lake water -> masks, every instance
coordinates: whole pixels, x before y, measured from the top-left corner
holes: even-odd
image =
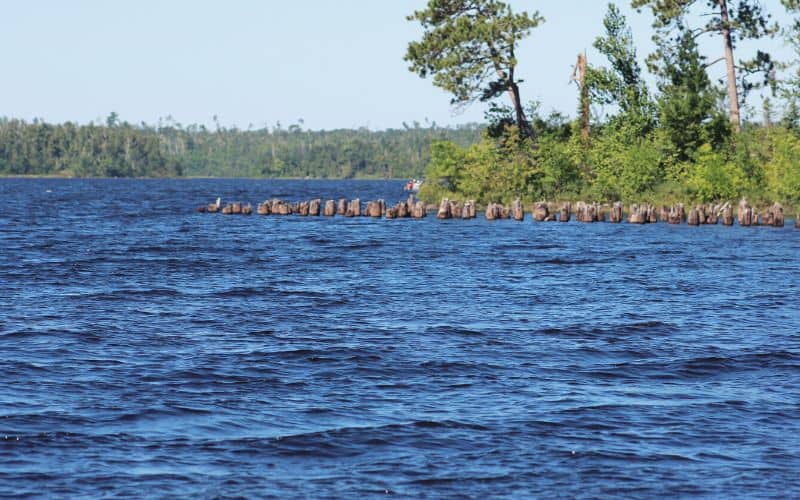
[[[461,221],[227,216],[195,213],[195,207],[217,198],[255,202],[274,197],[292,200],[347,197],[401,199],[403,183],[247,180],[0,180],[0,284],[0,496],[342,496],[398,494],[404,496],[652,496],[673,495],[800,497],[800,231],[786,228],[604,224]]]

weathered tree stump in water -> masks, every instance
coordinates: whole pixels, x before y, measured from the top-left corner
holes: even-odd
[[[700,212],[697,206],[694,206],[689,212],[687,218],[687,224],[691,226],[700,226]]]
[[[309,214],[309,202],[304,201],[304,202],[299,202],[297,211],[298,215],[303,216],[308,216]]]
[[[623,212],[623,204],[619,201],[614,203],[610,209],[609,214],[609,222],[614,223],[621,223],[624,217]]]
[[[231,212],[229,213],[236,215],[241,215],[242,213],[242,203],[240,202],[233,202],[231,206]]]
[[[398,214],[400,205],[404,205],[404,202],[403,204],[399,204],[393,207],[390,207],[386,209],[386,213],[385,215],[386,219],[394,219],[398,217]]]
[[[425,218],[427,215],[427,210],[425,205],[422,201],[417,201],[414,205],[411,210],[411,217],[418,219]]]
[[[652,223],[657,222],[658,219],[656,213],[656,209],[650,204],[645,203],[640,205],[635,204],[630,206],[629,223],[638,224]]]
[[[719,220],[722,209],[722,205],[711,205],[705,208],[705,219],[704,223],[708,225],[715,225],[719,223]]]
[[[644,224],[648,222],[648,215],[646,205],[640,206],[637,204],[631,204],[629,210],[628,223],[633,224]]]
[[[671,206],[667,219],[668,224],[681,224],[685,218],[685,209],[683,204],[679,203]]]
[[[397,211],[397,217],[400,218],[406,218],[410,216],[410,210],[409,206],[407,202],[403,201],[404,202],[400,202],[396,205]]]
[[[726,203],[722,208],[722,224],[726,226],[732,226],[734,221],[734,217],[733,208],[730,203]]]
[[[486,220],[495,220],[502,217],[502,207],[498,204],[494,203],[490,203],[486,205],[485,216]]]
[[[367,205],[366,214],[371,217],[376,218],[381,218],[383,209],[382,211],[383,204],[381,199],[376,201],[369,201]]]
[[[753,209],[749,205],[749,203],[745,197],[739,203],[737,216],[739,225],[742,226],[749,226],[753,225],[753,220],[754,216]]]
[[[462,212],[462,207],[460,203],[454,201],[450,201],[450,213],[452,218],[457,218],[461,216]]]
[[[242,212],[240,212],[244,215],[252,215],[253,211],[252,206],[250,203],[248,203],[242,207]]]
[[[510,215],[516,221],[523,221],[525,216],[524,211],[524,207],[522,203],[519,199],[515,199],[511,204],[509,209]]]
[[[314,216],[319,216],[320,214],[321,200],[319,199],[314,199],[309,202],[309,215]]]
[[[603,210],[603,206],[599,203],[597,202],[593,202],[594,212],[595,222],[605,222],[605,215]]]
[[[323,211],[323,215],[327,217],[330,217],[335,216],[336,212],[336,202],[333,200],[326,200]]]
[[[348,200],[343,198],[342,198],[338,200],[336,215],[340,215],[342,216],[346,215],[347,210],[348,206]]]
[[[232,214],[232,206],[231,204],[227,204],[221,209],[221,213],[225,215],[229,215]]]
[[[269,215],[270,213],[270,204],[267,202],[262,202],[257,205],[257,214],[260,215]]]
[[[437,213],[437,219],[449,219],[452,217],[450,201],[446,198],[443,198],[440,203]]]
[[[594,207],[582,201],[576,203],[575,217],[578,222],[590,223],[595,222],[596,218],[594,212]]]
[[[658,217],[656,208],[653,206],[648,204],[648,217],[647,222],[650,223],[657,223],[659,219]]]
[[[454,216],[459,216],[463,219],[471,219],[476,217],[476,205],[474,200],[469,200],[464,203],[460,214],[454,214]]]
[[[571,204],[568,202],[563,202],[560,207],[559,214],[559,222],[569,222],[571,214]]]
[[[533,204],[532,216],[532,220],[538,222],[542,222],[546,220],[550,216],[549,207],[546,202],[537,202]]]
[[[768,209],[768,213],[769,225],[773,227],[784,227],[785,223],[784,213],[782,205],[776,202]]]
[[[360,216],[361,212],[360,199],[355,199],[350,201],[347,207],[345,214],[346,217],[356,217]]]
[[[697,210],[698,216],[698,225],[702,225],[706,224],[707,216],[706,206],[701,204],[702,205],[695,205],[693,209]]]

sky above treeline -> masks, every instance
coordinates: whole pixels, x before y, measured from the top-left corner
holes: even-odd
[[[0,116],[52,122],[103,122],[111,110],[130,123],[157,123],[160,118],[172,117],[176,123],[214,125],[214,116],[224,127],[259,128],[299,124],[308,129],[358,128],[385,129],[414,124],[447,126],[482,121],[486,106],[479,103],[456,113],[449,104],[449,95],[409,71],[403,58],[408,42],[420,38],[421,28],[404,17],[425,6],[426,1],[328,0],[265,1],[147,0],[109,2],[104,0],[28,0],[4,3],[0,29],[3,76],[0,80]],[[600,0],[510,0],[515,11],[539,11],[547,20],[518,47],[518,76],[525,80],[521,87],[523,100],[538,100],[544,113],[554,110],[574,116],[578,91],[569,79],[578,52],[586,50],[591,64],[602,65],[606,62],[590,46],[603,31],[602,21],[608,2]],[[633,29],[641,62],[653,48],[649,13],[635,13],[628,0],[617,2]],[[778,57],[789,58],[792,52],[779,40],[768,40],[759,45]],[[711,61],[722,55],[721,41],[708,37],[701,47]],[[777,21],[786,20],[778,0],[763,0]],[[712,69],[712,75],[722,77],[725,67],[720,63]],[[756,110],[761,109],[758,95],[748,102]]]

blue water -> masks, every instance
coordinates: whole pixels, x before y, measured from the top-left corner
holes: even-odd
[[[196,213],[193,208],[217,198],[255,202],[274,197],[292,200],[347,197],[401,199],[403,182],[356,182],[221,180],[4,180],[0,180],[0,284],[0,496],[280,496],[335,497],[391,493],[406,496],[652,496],[671,495],[797,497],[800,493],[800,231],[792,229],[651,225],[462,221],[227,216]]]

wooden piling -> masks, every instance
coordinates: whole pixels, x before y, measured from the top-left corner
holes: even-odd
[[[314,216],[319,216],[320,214],[321,200],[319,199],[314,199],[309,201],[309,215]]]
[[[656,208],[652,205],[648,204],[648,217],[647,222],[650,223],[657,223],[659,219],[658,217]]]
[[[582,201],[578,201],[576,205],[575,214],[576,221],[580,222],[589,223],[594,222],[593,207],[589,205]]]
[[[687,218],[687,224],[691,226],[700,226],[700,212],[697,206],[694,206],[689,212]]]
[[[646,215],[638,204],[631,204],[629,210],[628,223],[633,224],[643,224],[647,222]]]
[[[305,201],[298,203],[297,213],[298,215],[303,216],[308,216],[309,214],[309,202]]]
[[[737,215],[739,226],[751,226],[753,223],[753,209],[749,206],[749,202],[745,197],[739,202]]]
[[[614,223],[621,223],[624,217],[623,212],[623,204],[618,201],[613,203],[609,213],[609,222]]]
[[[380,218],[382,215],[383,200],[379,200],[373,201],[368,202],[367,209],[367,214],[371,217],[376,218]]]
[[[770,225],[773,227],[784,227],[785,223],[784,212],[782,205],[776,202],[768,210],[770,217]]]
[[[559,211],[559,222],[569,222],[571,214],[571,204],[568,202],[562,202]]]
[[[336,215],[340,215],[342,216],[346,215],[348,207],[348,200],[344,198],[340,198],[338,201]]]
[[[242,207],[242,212],[240,212],[244,215],[252,215],[253,211],[252,206],[250,203],[248,203]]]
[[[730,203],[726,202],[722,208],[722,224],[726,226],[732,226],[734,221],[733,209]]]
[[[333,200],[327,200],[325,203],[323,213],[324,216],[329,217],[335,216],[336,212],[336,202]]]
[[[516,221],[523,221],[525,216],[524,212],[524,208],[522,202],[517,198],[511,203],[510,210],[510,214],[512,218]]]
[[[496,203],[490,203],[486,206],[486,210],[485,214],[486,220],[494,220],[500,218],[500,206]]]
[[[462,207],[460,203],[455,201],[450,201],[450,213],[452,218],[458,218],[461,216],[462,212]]]
[[[668,215],[667,222],[670,224],[681,224],[686,217],[684,205],[682,203],[678,203],[671,206]]]
[[[472,219],[476,218],[477,214],[477,209],[476,204],[474,200],[467,200],[462,208],[461,219]]]
[[[349,202],[344,216],[348,217],[357,217],[361,215],[361,208],[360,199],[354,199]]]
[[[411,217],[414,218],[419,219],[427,217],[427,210],[424,203],[420,201],[416,201],[411,211]]]
[[[409,206],[407,202],[403,201],[404,202],[400,202],[396,205],[397,209],[397,217],[400,218],[405,218],[410,216],[410,211]]]
[[[548,218],[550,214],[548,204],[543,201],[534,203],[532,211],[532,220],[536,222],[543,222]]]
[[[717,205],[710,205],[706,207],[705,214],[705,224],[710,225],[718,225],[723,205],[715,204]]]
[[[448,219],[452,218],[451,205],[449,199],[443,198],[440,203],[437,213],[437,219]]]

